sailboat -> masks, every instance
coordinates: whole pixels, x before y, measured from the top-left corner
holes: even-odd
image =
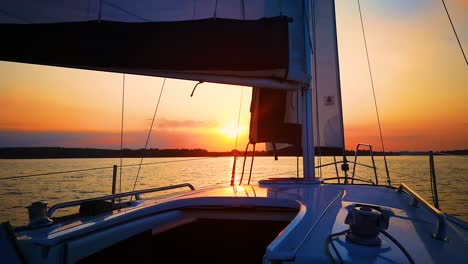
[[[162,0],[125,1],[121,0],[79,1],[48,1],[47,5],[38,1],[13,1],[2,1],[0,9],[7,19],[1,25],[0,59],[8,61],[208,82],[249,86],[253,87],[249,144],[268,143],[275,150],[279,144],[295,145],[303,160],[303,177],[268,178],[255,182],[245,179],[239,183],[233,180],[225,185],[196,189],[190,182],[173,185],[66,202],[53,205],[33,201],[28,207],[29,225],[13,228],[4,222],[0,235],[2,263],[71,263],[126,262],[269,263],[464,263],[467,258],[468,238],[467,223],[438,209],[407,185],[392,186],[390,178],[383,184],[376,181],[363,182],[349,173],[350,166],[345,157],[334,1],[322,0],[264,1],[222,0],[218,1]],[[342,172],[334,178],[319,177],[315,173],[315,157],[324,153],[343,155]],[[79,206],[79,213],[62,217],[54,217],[55,211]],[[166,190],[178,190],[172,194],[156,195]],[[149,199],[141,199],[148,192],[154,195]],[[120,202],[123,197],[131,201]]]

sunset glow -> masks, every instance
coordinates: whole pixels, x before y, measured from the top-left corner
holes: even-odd
[[[243,127],[238,127],[237,124],[231,123],[229,124],[227,124],[219,128],[218,129],[219,132],[225,136],[229,138],[234,138],[239,135],[241,135],[246,132],[246,129]]]
[[[124,148],[142,148],[151,128],[150,148],[201,148],[213,151],[228,151],[236,148],[241,149],[247,144],[250,116],[250,104],[252,89],[248,87],[207,83],[199,84],[194,94],[190,96],[197,82],[171,79],[166,80],[161,102],[152,127],[150,127],[163,82],[163,78],[131,75],[126,75],[124,86],[122,74],[13,63],[0,61],[0,147],[55,146],[66,147],[119,148],[122,104],[122,86],[125,88],[123,128],[124,132]],[[468,149],[468,123],[466,119],[468,112],[468,68],[464,61],[452,30],[439,1],[361,1],[376,98],[386,151],[414,151]],[[341,86],[346,149],[354,149],[357,143],[371,143],[377,151],[382,148],[357,6],[355,1],[336,1]],[[459,35],[462,46],[468,50],[468,17],[468,2],[464,0],[446,1]],[[240,127],[236,127],[240,110]]]

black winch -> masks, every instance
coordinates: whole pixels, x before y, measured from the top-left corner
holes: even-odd
[[[389,223],[389,217],[385,215],[380,207],[370,205],[356,204],[349,212],[345,220],[345,224],[348,224],[350,226],[349,230],[346,235],[347,240],[351,242],[363,245],[370,246],[377,246],[381,245],[381,240],[378,236],[381,230],[385,230],[388,229]]]

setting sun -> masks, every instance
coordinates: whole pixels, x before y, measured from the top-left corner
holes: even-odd
[[[237,124],[231,123],[230,124],[226,124],[218,129],[219,133],[229,138],[234,138],[239,135],[243,134],[246,130],[245,127],[241,126],[237,127]]]

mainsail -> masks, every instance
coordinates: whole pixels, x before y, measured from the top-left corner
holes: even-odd
[[[170,0],[144,0],[136,2],[121,0],[52,0],[45,3],[32,0],[4,0],[0,6],[0,19],[2,38],[0,45],[0,59],[10,61],[148,75],[251,86],[261,85],[276,88],[294,89],[310,78],[305,69],[303,1],[293,1],[281,4],[275,1],[252,1],[226,0],[220,1]]]
[[[289,1],[273,0],[143,0],[136,2],[124,0],[50,0],[45,3],[33,0],[3,0],[0,6],[0,31],[2,38],[0,45],[0,60],[164,77],[249,86],[254,87],[254,99],[252,103],[251,139],[252,143],[265,142],[303,145],[304,164],[313,164],[313,156],[329,149],[338,154],[344,147],[334,5],[334,1],[324,0],[293,0]]]

